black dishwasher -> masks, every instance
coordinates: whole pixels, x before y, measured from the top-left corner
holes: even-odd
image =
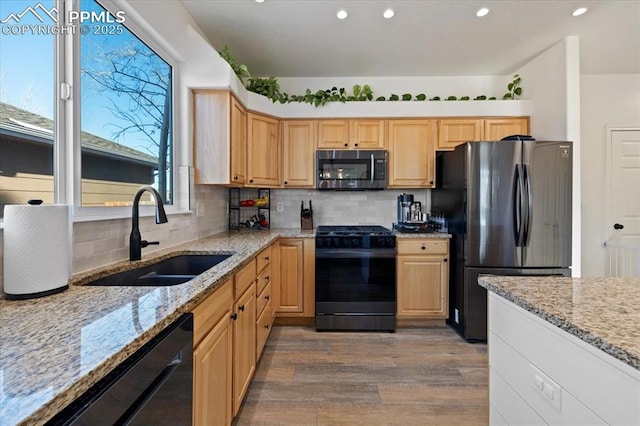
[[[193,376],[193,314],[184,314],[87,391],[48,422],[53,425],[192,425]]]

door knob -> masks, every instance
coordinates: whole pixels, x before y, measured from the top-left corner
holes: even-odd
[[[619,230],[623,229],[625,227],[621,224],[617,223],[613,225],[614,229]]]

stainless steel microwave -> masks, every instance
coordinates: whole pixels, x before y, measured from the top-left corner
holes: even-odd
[[[381,190],[386,188],[387,160],[387,151],[381,150],[317,150],[316,154],[317,164],[317,190]]]

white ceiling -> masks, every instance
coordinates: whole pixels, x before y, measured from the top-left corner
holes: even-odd
[[[181,0],[212,45],[219,51],[227,44],[237,61],[247,65],[253,76],[302,77],[352,76],[440,76],[463,75],[505,75],[511,73],[547,48],[569,35],[579,35],[581,74],[640,73],[640,0],[598,1],[554,0],[371,0],[265,0],[264,4],[250,0]],[[581,17],[572,17],[571,12],[579,6],[589,6],[589,11]],[[491,11],[485,18],[477,18],[474,13],[481,7],[488,7]],[[381,13],[390,6],[395,12],[395,18],[385,20]],[[350,16],[343,21],[336,19],[336,11],[346,9]]]

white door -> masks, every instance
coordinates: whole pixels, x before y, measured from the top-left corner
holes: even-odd
[[[640,276],[640,129],[634,130],[612,130],[611,134],[609,186],[609,202],[608,227],[609,243],[610,249],[609,264],[611,276]]]

